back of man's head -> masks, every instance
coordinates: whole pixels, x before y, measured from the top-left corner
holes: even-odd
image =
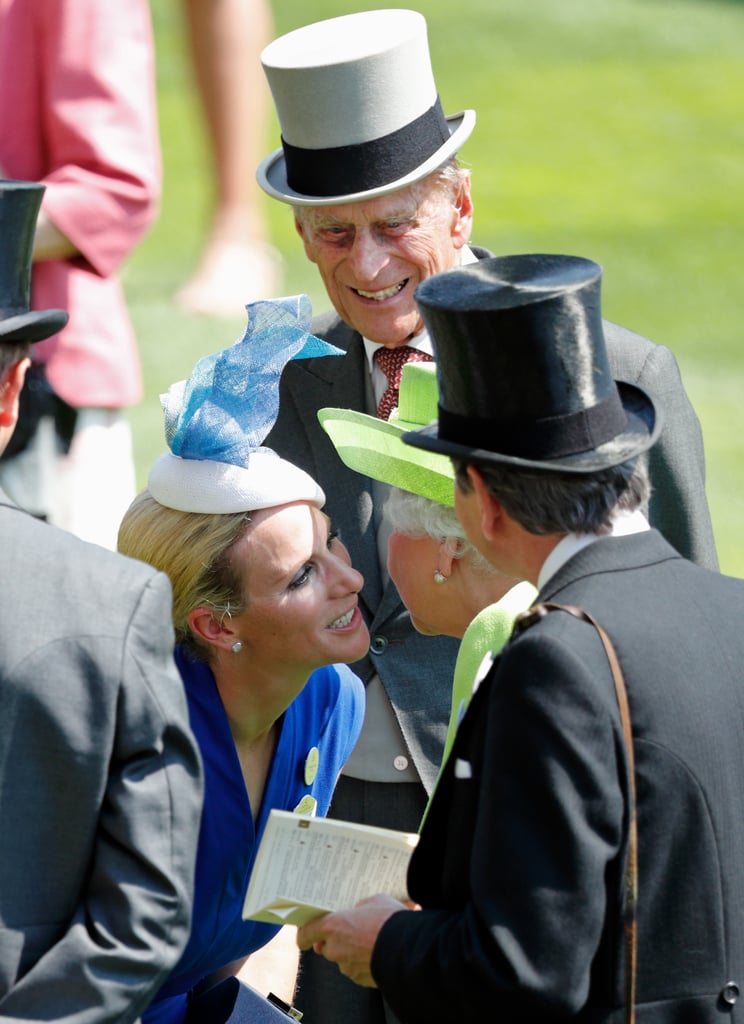
[[[649,492],[647,460],[642,456],[621,464],[587,473],[561,473],[516,468],[512,466],[455,460],[456,486],[466,494],[473,489],[466,468],[471,464],[477,468],[489,492],[526,532],[540,536],[571,533],[605,535],[611,532],[613,520],[619,513],[634,511],[647,503]]]

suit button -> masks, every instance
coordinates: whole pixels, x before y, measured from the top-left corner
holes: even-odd
[[[738,985],[734,982],[730,980],[723,988],[721,992],[721,998],[727,1005],[732,1006],[737,1002],[740,992]]]
[[[382,655],[385,651],[388,643],[386,638],[381,635],[377,635],[372,638],[370,645],[370,652],[376,655]]]

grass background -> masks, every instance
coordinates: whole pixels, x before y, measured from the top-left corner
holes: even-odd
[[[604,266],[603,307],[606,316],[673,348],[703,427],[707,455],[709,499],[723,571],[744,577],[744,415],[742,385],[744,365],[742,275],[744,201],[744,3],[737,0],[446,0],[428,0],[418,8],[426,15],[435,76],[446,113],[473,106],[479,120],[461,155],[472,168],[476,242],[502,254],[534,251],[575,253],[595,259]],[[212,196],[202,124],[190,78],[178,0],[157,0],[152,4],[157,46],[159,108],[165,173],[162,209],[158,224],[125,267],[124,281],[141,348],[147,396],[131,414],[140,484],[164,443],[158,394],[190,371],[197,358],[235,341],[245,321],[240,309],[233,320],[186,318],[175,309],[172,297],[197,260]],[[285,294],[308,292],[317,312],[328,307],[314,267],[306,262],[285,205],[265,199],[274,242],[285,258]],[[373,4],[334,0],[286,0],[273,4],[276,35],[314,20],[367,8]],[[278,127],[272,118],[265,151],[278,145]]]

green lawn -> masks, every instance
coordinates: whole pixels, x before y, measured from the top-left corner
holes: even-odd
[[[419,8],[427,15],[434,68],[445,112],[475,107],[479,122],[462,155],[472,167],[476,208],[474,240],[498,252],[569,252],[594,258],[604,266],[604,315],[673,348],[704,430],[708,464],[708,491],[723,570],[744,577],[744,543],[739,536],[744,513],[744,443],[742,313],[744,116],[744,3],[719,0],[524,0],[429,0]],[[160,0],[153,5],[158,49],[158,85],[165,171],[163,206],[158,224],[125,269],[124,279],[141,346],[146,384],[146,400],[132,412],[140,483],[164,443],[158,393],[188,374],[197,358],[235,340],[244,322],[239,310],[234,320],[191,320],[179,314],[170,299],[196,259],[210,201],[201,126],[184,59],[178,0]],[[317,311],[328,304],[293,232],[288,208],[266,199],[275,243],[285,257],[287,294],[308,291]],[[311,20],[368,8],[369,4],[290,0],[274,6],[277,34]],[[272,123],[266,151],[278,144],[278,128]]]

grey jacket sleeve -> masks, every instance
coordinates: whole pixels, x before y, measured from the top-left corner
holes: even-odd
[[[179,957],[188,937],[202,790],[201,761],[190,729],[183,687],[173,661],[170,588],[165,576],[149,573],[143,586],[138,566],[138,587],[119,595],[113,579],[111,603],[130,604],[129,618],[91,621],[88,636],[77,629],[33,651],[17,669],[11,699],[19,736],[27,736],[25,759],[11,771],[12,800],[3,798],[4,829],[17,827],[6,845],[13,856],[3,862],[3,925],[0,929],[0,960],[4,960],[0,1019],[51,1020],[90,1024],[134,1021],[149,1003]]]
[[[706,568],[718,570],[718,561],[712,523],[705,490],[705,459],[701,426],[683,385],[677,362],[671,350],[606,320],[604,326],[612,370],[618,379],[644,387],[659,399],[664,411],[664,424],[660,438],[649,453],[649,468],[652,491],[649,509],[650,521],[683,556]]]

